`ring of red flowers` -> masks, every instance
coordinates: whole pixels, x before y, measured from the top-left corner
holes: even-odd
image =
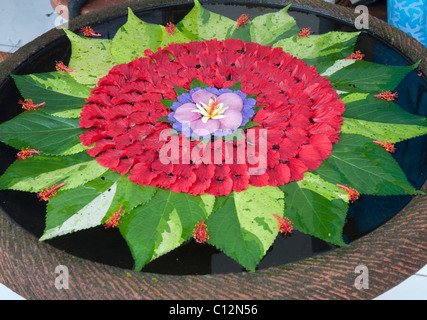
[[[81,114],[80,127],[89,129],[79,137],[84,146],[92,146],[87,152],[100,164],[124,175],[129,173],[129,179],[136,184],[166,188],[176,192],[184,192],[195,195],[207,193],[217,196],[227,195],[232,191],[240,192],[250,186],[277,186],[303,179],[304,172],[318,168],[324,159],[331,155],[333,144],[338,142],[344,105],[328,80],[317,73],[316,69],[278,48],[273,48],[235,39],[221,41],[213,40],[170,45],[154,53],[147,49],[144,58],[137,58],[132,62],[115,66],[105,77],[101,78],[86,102]],[[189,90],[192,79],[197,79],[212,87],[227,88],[240,81],[242,93],[257,95],[257,106],[261,107],[252,120],[260,125],[248,130],[255,130],[255,141],[267,143],[266,170],[258,174],[249,174],[250,168],[260,166],[234,157],[232,164],[225,160],[225,155],[235,154],[239,147],[248,143],[248,139],[237,141],[222,141],[220,148],[211,142],[206,145],[199,141],[188,141],[184,135],[179,134],[179,153],[176,160],[181,160],[185,151],[200,155],[200,161],[176,161],[165,164],[159,157],[160,149],[177,136],[165,134],[172,124],[156,120],[168,115],[171,111],[161,103],[163,99],[177,99],[175,86]],[[222,163],[214,162],[213,156],[221,150]],[[256,149],[250,155],[247,147],[247,158],[258,156]],[[263,129],[267,129],[267,136],[261,134]]]

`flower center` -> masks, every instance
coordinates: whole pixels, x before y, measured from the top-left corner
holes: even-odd
[[[201,118],[203,123],[205,123],[210,119],[221,119],[226,117],[222,114],[228,109],[228,107],[224,107],[223,103],[220,102],[217,98],[213,97],[211,97],[207,105],[203,102],[197,103],[196,104],[197,109],[193,110],[193,112],[201,113],[204,116]]]

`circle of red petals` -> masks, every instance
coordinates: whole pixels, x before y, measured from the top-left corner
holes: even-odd
[[[149,57],[137,58],[132,62],[115,66],[105,77],[101,78],[86,102],[81,114],[80,127],[89,129],[79,137],[84,146],[94,146],[88,150],[89,155],[96,158],[98,163],[122,174],[129,173],[129,179],[139,185],[160,187],[176,192],[184,192],[194,195],[208,193],[216,196],[227,195],[232,191],[240,192],[251,186],[277,186],[302,179],[304,172],[318,168],[324,159],[331,155],[333,144],[338,142],[344,106],[328,79],[319,75],[315,68],[292,56],[281,49],[233,39],[221,41],[213,40],[170,45],[154,53],[150,51]],[[213,142],[206,145],[199,141],[190,141],[181,133],[179,137],[163,133],[171,127],[171,123],[156,121],[172,112],[161,103],[161,99],[177,99],[174,86],[190,90],[192,79],[197,79],[212,87],[227,88],[240,81],[242,93],[257,95],[257,106],[261,107],[252,120],[260,125],[247,130],[256,130],[255,139],[264,139],[267,145],[266,170],[261,174],[249,174],[251,168],[259,166],[251,161],[242,161],[235,157],[232,163],[225,161],[225,155],[235,154],[239,146],[247,141],[223,141],[221,148],[223,163],[212,161],[217,147]],[[179,144],[179,153],[173,154],[179,159],[185,152],[201,151],[213,157],[201,156],[202,161],[173,161],[166,165],[159,157],[159,150],[174,138]],[[265,128],[268,136],[261,134]],[[247,153],[247,157],[258,156]]]

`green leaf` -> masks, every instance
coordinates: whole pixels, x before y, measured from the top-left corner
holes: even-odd
[[[195,78],[193,78],[190,86],[190,89],[198,88],[198,87],[203,88],[207,88],[210,86],[201,81]]]
[[[55,197],[50,200],[47,207],[46,226],[40,241],[51,239],[55,237],[97,226],[101,224],[105,216],[109,210],[117,190],[117,184],[106,181],[95,187],[82,186],[63,192],[58,193]]]
[[[145,50],[149,49],[155,52],[160,47],[164,47],[173,42],[176,43],[181,43],[188,42],[196,39],[190,39],[178,29],[176,27],[173,35],[167,33],[164,26],[145,22],[140,19],[128,7],[128,19],[126,23],[120,27],[112,41],[111,52],[117,63],[128,63],[138,57],[143,57]]]
[[[345,134],[356,134],[371,138],[371,139],[384,142],[390,141],[394,143],[413,138],[419,136],[427,134],[427,126],[411,125],[388,123],[344,118],[341,128],[341,132]]]
[[[334,145],[332,154],[328,159],[324,160],[321,166],[313,172],[318,175],[323,179],[333,184],[347,185],[357,190],[360,194],[377,195],[389,195],[418,194],[418,192],[408,181],[404,173],[392,156],[381,147],[368,138],[359,135],[345,134],[341,134],[339,143]]]
[[[234,91],[241,90],[241,80],[239,80],[239,81],[232,85],[227,88]],[[247,97],[248,99],[248,94]]]
[[[91,88],[95,86],[100,78],[108,74],[112,67],[117,64],[110,51],[111,41],[107,39],[95,39],[82,37],[73,33],[69,30],[63,29],[71,42],[72,50],[68,67],[77,72],[70,73],[68,74],[78,82]]]
[[[201,200],[203,201],[204,205],[207,215],[208,217],[212,212],[216,202],[216,197],[210,194],[205,193],[205,194],[200,195]]]
[[[238,141],[245,140],[246,138],[246,137],[242,128],[240,128],[229,134],[228,135],[219,137],[225,141]],[[211,140],[207,139],[209,143],[209,141]]]
[[[41,241],[53,238],[62,235],[97,226],[101,224],[122,206],[122,213],[125,214],[131,211],[135,207],[148,201],[154,194],[157,188],[136,185],[125,177],[115,172],[109,171],[104,175],[95,179],[84,185],[79,187],[63,191],[60,189],[57,195],[50,200],[47,206],[46,227],[43,235],[40,239]]]
[[[165,116],[161,117],[154,121],[157,122],[162,122],[173,123],[173,121],[170,121],[168,117],[169,116]]]
[[[348,197],[342,190],[335,185],[325,181],[317,175],[308,172],[304,174],[304,179],[297,182],[291,182],[279,188],[285,193],[286,201],[285,216],[290,219],[295,229],[336,245],[343,246],[345,245],[342,237],[343,229],[348,210]]]
[[[169,34],[166,30],[164,26],[161,26],[162,36],[161,42],[160,45],[161,48],[165,47],[173,43],[187,43],[191,41],[197,40],[199,39],[193,38],[189,38],[187,34],[181,31],[179,28],[175,27],[174,34]]]
[[[351,104],[350,103],[359,101],[367,99],[370,95],[371,94],[367,93],[354,92],[352,93],[346,93],[341,95],[340,97],[345,104],[347,109],[347,104]]]
[[[136,207],[143,204],[147,203],[154,195],[157,192],[158,188],[150,186],[144,186],[136,184],[134,182],[129,180],[127,175],[120,175],[117,180],[117,191],[112,203],[110,215],[105,216],[105,220],[111,216],[111,214],[119,210],[122,205],[124,214],[128,213]],[[110,173],[115,175],[115,171]],[[91,186],[92,182],[87,185]]]
[[[141,20],[134,14],[130,8],[128,10],[128,20],[117,32],[112,41],[111,51],[117,63],[127,63],[133,60],[137,57],[142,57],[146,49],[156,50],[160,45],[162,37],[162,27],[159,25],[148,23]]]
[[[350,92],[361,92],[380,93],[384,90],[394,90],[407,74],[409,72],[416,68],[418,64],[407,66],[393,66],[377,64],[361,60],[363,61],[358,61],[335,72],[328,76],[327,77],[331,82],[335,89]]]
[[[255,116],[257,112],[261,109],[265,107],[266,106],[257,106],[252,109],[255,111],[255,115],[253,116]]]
[[[179,96],[183,94],[184,93],[188,93],[188,91],[182,88],[175,86],[174,87],[175,91],[177,96]]]
[[[247,129],[257,126],[261,126],[261,125],[255,122],[251,121],[250,121],[247,123],[242,127],[239,129]]]
[[[119,227],[121,233],[128,244],[135,261],[135,270],[140,270],[148,263],[154,259],[176,248],[189,239],[192,235],[193,228],[197,222],[206,219],[207,214],[203,200],[199,197],[194,196],[184,193],[174,193],[169,190],[159,189],[152,199],[145,204],[137,207],[132,211],[124,216]]]
[[[247,42],[252,42],[251,38],[250,29],[252,23],[250,20],[246,23],[248,24],[242,25],[239,29],[235,28],[237,27],[237,21],[233,21],[234,25],[232,27],[230,23],[230,28],[227,33],[226,39],[238,39]]]
[[[426,134],[427,132],[427,119],[420,116],[411,114],[403,110],[397,104],[380,99],[368,94],[352,93],[343,97],[343,100],[346,104],[346,110],[343,115],[344,120],[341,132],[351,134],[358,134],[380,141],[387,141],[398,142]]]
[[[96,159],[89,156],[86,152],[80,153],[68,156],[49,157],[41,155],[36,155],[33,157],[25,160],[15,161],[0,178],[0,189],[7,189],[31,192],[39,192],[46,188],[56,184],[67,182],[61,189],[64,190],[74,188],[94,179],[104,173],[108,168],[103,167],[97,163]]]
[[[238,262],[248,270],[254,271],[257,265],[274,241],[278,233],[278,223],[273,214],[282,215],[284,210],[284,194],[279,188],[267,186],[261,187],[251,187],[239,193],[233,191],[229,196],[217,197],[217,201],[213,211],[206,222],[210,238],[209,243],[221,249],[227,255]]]
[[[203,8],[198,0],[195,0],[193,9],[176,25],[176,30],[179,30],[191,40],[209,40],[214,39],[221,40],[225,40],[230,32],[230,30],[235,30],[236,22],[224,16],[212,12]]]
[[[172,104],[177,101],[173,99],[162,99],[164,100],[159,100],[166,108],[171,109]]]
[[[46,102],[43,111],[57,116],[72,118],[76,118],[80,117],[81,108],[85,105],[85,99],[89,97],[90,91],[87,87],[79,83],[67,73],[55,71],[57,72],[42,73],[26,75],[11,75],[15,82],[22,96],[26,99],[32,99],[35,104]]]
[[[253,94],[246,94],[246,99],[252,99],[257,100],[257,95]],[[254,107],[254,109],[255,111],[255,108],[257,108],[257,110],[258,110],[264,107],[265,106],[260,106],[258,107]]]
[[[368,121],[392,124],[396,124],[422,126],[427,126],[427,119],[423,117],[409,113],[393,102],[389,102],[371,95],[361,96],[362,99],[348,102],[345,102],[351,99],[351,95],[357,95],[355,94],[350,94],[342,101],[346,104],[345,106],[346,110],[343,115],[346,119],[356,119]]]
[[[348,32],[333,31],[319,35],[311,35],[307,37],[298,38],[296,35],[292,37],[281,40],[274,44],[274,47],[281,47],[284,51],[305,61],[308,65],[315,66],[318,72],[321,73],[325,71],[336,63],[336,61],[344,58],[350,55],[354,51],[354,47],[360,32]],[[344,64],[351,64],[356,60],[342,60]]]
[[[339,59],[339,60],[327,62],[320,63],[315,65],[316,69],[320,74],[322,76],[327,77],[340,70],[348,66],[357,62],[357,60],[351,59]]]
[[[273,44],[282,39],[290,37],[299,33],[299,29],[294,18],[287,13],[290,6],[290,4],[284,8],[276,12],[261,15],[251,19],[250,26],[250,34],[252,42],[256,42],[262,45],[266,45]]]
[[[79,152],[87,148],[81,144],[79,137],[84,131],[80,128],[78,119],[68,119],[54,116],[38,111],[25,111],[9,121],[0,124],[0,137],[3,142],[17,149],[24,148],[30,146],[48,155],[67,155]]]

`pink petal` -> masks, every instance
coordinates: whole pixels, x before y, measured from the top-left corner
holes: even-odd
[[[210,99],[213,97],[217,98],[217,95],[202,89],[201,89],[192,94],[192,98],[195,103],[199,103],[203,102],[204,104],[208,105]]]
[[[201,119],[193,121],[190,124],[191,129],[193,130],[196,135],[202,136],[206,136],[211,134],[215,131],[219,129],[220,125],[220,124],[219,120],[211,119],[210,119],[205,123],[203,123]]]
[[[234,130],[241,126],[242,120],[242,115],[240,111],[238,111],[231,109],[227,109],[224,113],[225,118],[219,119],[219,120],[221,124],[221,129],[224,130]]]
[[[241,97],[236,94],[232,93],[223,93],[225,94],[221,94],[218,98],[218,99],[221,104],[222,102],[224,107],[228,107],[228,110],[233,110],[241,112],[243,108],[243,101]]]
[[[201,114],[196,112],[192,112],[193,110],[197,110],[196,105],[192,103],[185,103],[177,108],[175,111],[174,117],[177,121],[182,122],[188,122],[196,120],[201,118]]]

